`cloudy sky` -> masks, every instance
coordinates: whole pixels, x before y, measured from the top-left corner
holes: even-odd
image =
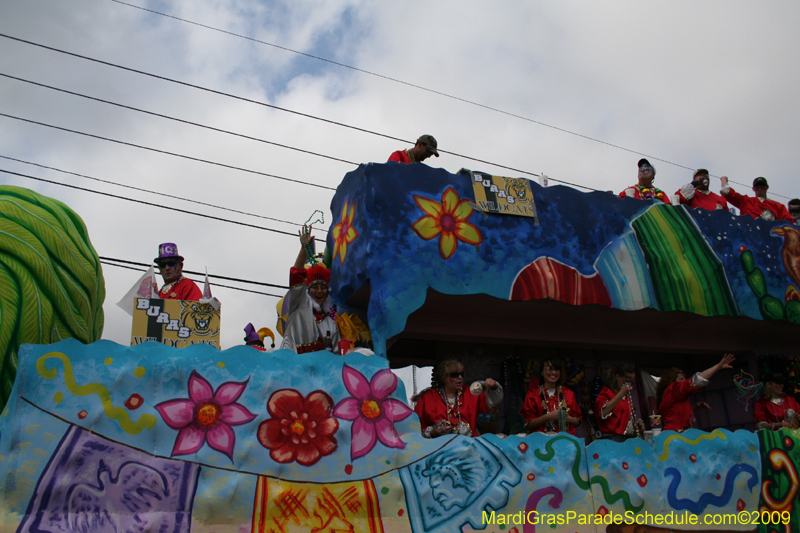
[[[298,248],[297,229],[318,208],[329,226],[332,191],[355,163],[384,161],[392,151],[410,146],[384,136],[412,140],[424,132],[435,135],[442,150],[593,188],[618,192],[636,181],[636,161],[645,154],[657,168],[656,185],[671,193],[691,178],[691,168],[706,167],[715,176],[727,175],[745,193],[756,176],[768,177],[771,197],[783,202],[800,195],[795,166],[800,127],[800,40],[800,2],[717,1],[591,2],[418,2],[217,0],[127,1],[129,5],[111,0],[1,0],[0,11],[0,111],[0,125],[0,156],[28,162],[0,158],[1,169],[275,230],[251,228],[0,173],[0,183],[23,186],[64,201],[84,218],[99,256],[149,263],[161,241],[176,242],[189,270],[286,286]],[[222,346],[240,345],[246,323],[274,328],[278,298],[218,287],[213,292],[223,303]],[[105,338],[128,344],[131,318],[115,305],[141,274],[135,271],[104,265],[107,292]],[[445,153],[427,163],[455,172],[464,167],[512,177],[525,174]],[[14,40],[10,37],[231,95],[226,96]],[[67,91],[234,133],[224,133],[61,92]],[[34,166],[30,163],[174,196],[169,198]],[[245,99],[369,130],[380,136],[270,108]],[[221,282],[280,296],[282,289]],[[25,121],[33,121],[126,143],[99,139]],[[320,187],[267,177],[264,173],[316,185]]]

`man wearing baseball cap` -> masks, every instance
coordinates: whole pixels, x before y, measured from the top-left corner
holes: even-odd
[[[410,149],[397,151],[391,154],[387,162],[394,161],[400,163],[409,164],[417,162],[422,162],[432,155],[439,157],[436,140],[433,136],[425,134],[419,137],[414,147]]]
[[[185,258],[178,254],[177,244],[172,243],[163,243],[159,245],[159,255],[153,260],[159,268],[164,282],[164,284],[158,291],[158,298],[165,299],[173,299],[195,301],[199,301],[203,296],[202,292],[196,284],[191,280],[182,276],[183,262]]]
[[[620,198],[630,197],[638,199],[655,200],[659,200],[667,204],[672,204],[668,195],[661,190],[653,186],[656,171],[653,165],[646,159],[642,158],[637,162],[638,170],[638,184],[627,188],[618,194]]]
[[[793,219],[795,225],[800,227],[800,199],[795,199],[789,200],[788,204],[788,210]]]
[[[675,193],[680,199],[680,204],[687,205],[691,208],[700,208],[708,210],[716,210],[718,209],[729,210],[726,199],[714,193],[709,190],[709,172],[705,169],[697,169],[693,174],[693,181],[683,186]]]
[[[774,200],[767,199],[767,191],[769,187],[766,178],[760,177],[755,178],[752,189],[756,196],[755,198],[737,193],[729,186],[727,177],[721,177],[722,188],[720,192],[726,198],[728,202],[740,209],[742,215],[747,214],[754,218],[762,218],[766,220],[774,220],[778,219],[793,222],[793,219],[784,205]]]

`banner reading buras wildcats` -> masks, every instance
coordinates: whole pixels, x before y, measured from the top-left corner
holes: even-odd
[[[522,178],[511,178],[470,171],[463,168],[459,173],[468,173],[472,178],[476,206],[479,211],[494,213],[516,215],[534,218],[538,226],[535,202],[529,180]]]
[[[136,297],[135,301],[131,345],[136,345],[146,341],[154,341],[178,348],[194,344],[209,344],[219,349],[220,317],[220,311],[213,308],[212,304],[193,301]]]

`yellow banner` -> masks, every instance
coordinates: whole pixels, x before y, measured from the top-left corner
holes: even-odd
[[[183,347],[194,344],[208,344],[220,349],[219,336],[221,319],[219,310],[214,309],[211,304],[190,301],[136,297],[135,301],[131,345],[135,345],[148,341],[153,341],[176,347]]]
[[[472,180],[475,197],[475,207],[480,211],[488,213],[508,214],[529,217],[537,219],[535,203],[529,180],[522,178],[511,178],[499,176],[494,176],[484,173],[470,171],[465,169],[460,172],[468,173]]]

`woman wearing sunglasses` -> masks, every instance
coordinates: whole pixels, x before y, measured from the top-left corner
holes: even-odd
[[[503,400],[503,390],[499,383],[490,378],[486,379],[482,388],[473,384],[473,391],[470,390],[470,386],[464,385],[464,366],[456,360],[447,360],[437,364],[432,377],[432,386],[420,393],[414,410],[419,415],[423,437],[434,438],[449,434],[459,434],[467,436],[480,436],[475,423],[479,414],[487,413]]]
[[[562,361],[555,359],[550,359],[543,362],[539,388],[529,388],[521,412],[528,432],[543,432],[549,434],[554,434],[560,432],[567,432],[572,435],[576,435],[576,427],[580,425],[582,413],[576,401],[574,393],[567,387],[562,387]]]

